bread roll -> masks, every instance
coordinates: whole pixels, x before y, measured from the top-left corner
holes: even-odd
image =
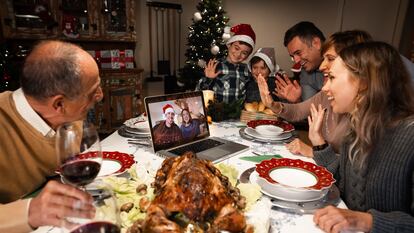
[[[258,104],[257,102],[253,102],[251,103],[245,103],[244,108],[245,106],[245,109],[249,112],[257,112]]]
[[[265,109],[266,108],[263,102],[259,102],[258,107],[258,112],[263,112]]]
[[[264,113],[270,115],[275,115],[273,111],[269,108],[267,108],[263,110]]]

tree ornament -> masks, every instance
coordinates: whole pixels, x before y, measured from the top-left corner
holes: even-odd
[[[205,68],[206,64],[206,61],[203,59],[199,59],[197,63],[198,66],[202,68]]]
[[[195,11],[194,16],[193,18],[195,22],[197,22],[201,20],[202,20],[202,16],[200,12],[196,12]]]
[[[217,45],[213,45],[210,50],[210,51],[213,55],[217,55],[220,50],[218,46]]]
[[[185,86],[185,83],[181,82],[180,82],[178,79],[176,83],[178,85],[176,86],[183,87]]]
[[[228,22],[228,17],[224,17],[226,13],[223,9],[222,4],[222,0],[199,0],[197,6],[193,12],[192,19],[192,25],[188,26],[187,43],[188,47],[185,54],[187,63],[184,63],[184,67],[179,70],[179,77],[178,75],[179,82],[185,83],[185,90],[194,90],[200,78],[204,77],[204,69],[208,61],[213,58],[220,59],[225,59],[227,47],[222,38],[224,28]],[[218,48],[213,48],[213,52],[210,52],[215,44]],[[217,55],[213,55],[214,52]]]
[[[223,41],[226,41],[230,39],[231,37],[232,36],[228,33],[223,33],[222,37]]]

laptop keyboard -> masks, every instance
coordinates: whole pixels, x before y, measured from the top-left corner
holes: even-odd
[[[211,139],[207,139],[202,141],[197,142],[187,145],[180,147],[170,151],[170,152],[174,154],[181,155],[186,152],[189,151],[196,153],[224,144],[223,142],[218,141]]]

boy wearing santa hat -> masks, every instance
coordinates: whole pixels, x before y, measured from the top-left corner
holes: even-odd
[[[215,93],[215,99],[220,102],[230,103],[246,97],[246,84],[250,78],[248,67],[244,63],[252,52],[255,45],[255,34],[252,28],[249,24],[240,24],[231,28],[231,32],[235,34],[227,41],[228,53],[226,59],[220,61],[213,59],[209,61],[205,69],[205,77],[202,77],[197,85],[196,90],[213,90]]]
[[[153,134],[154,140],[154,141],[157,145],[161,145],[165,146],[179,142],[182,140],[182,134],[180,129],[176,123],[174,122],[175,112],[173,106],[170,104],[165,104],[162,109],[165,119],[165,120],[154,126]]]
[[[260,92],[258,86],[257,79],[260,74],[267,82],[269,90],[274,90],[276,86],[275,79],[276,72],[279,72],[279,67],[276,63],[275,58],[275,52],[274,48],[266,47],[268,48],[260,48],[256,51],[252,57],[249,62],[248,67],[253,77],[247,84],[246,97],[245,102],[248,103],[256,102],[260,102],[261,100]],[[271,94],[274,101],[278,101],[280,99],[272,92]]]

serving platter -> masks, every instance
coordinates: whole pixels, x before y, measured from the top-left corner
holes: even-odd
[[[275,198],[271,198],[271,202],[273,206],[291,211],[292,212],[302,214],[311,214],[315,212],[317,210],[329,205],[337,206],[340,202],[340,194],[339,190],[336,185],[332,185],[330,189],[328,190],[327,194],[322,197],[322,198],[312,201],[302,202],[298,202],[286,201]]]

